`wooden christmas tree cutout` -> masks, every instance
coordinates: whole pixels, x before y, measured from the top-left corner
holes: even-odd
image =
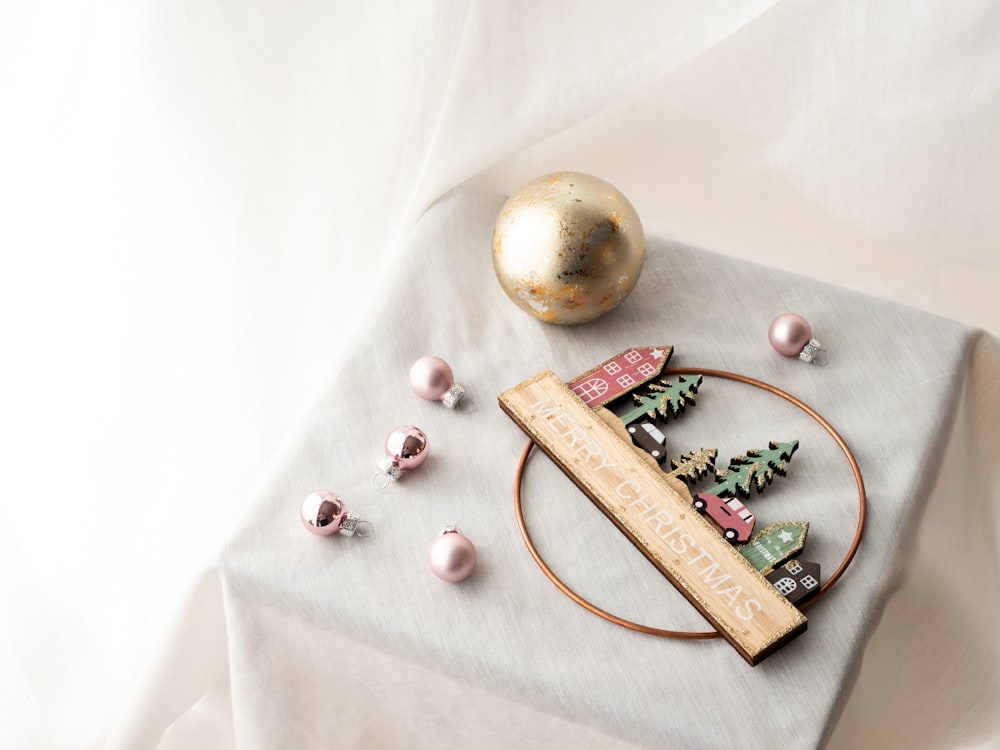
[[[644,397],[633,393],[634,408],[621,416],[622,421],[627,425],[645,417],[655,422],[658,416],[664,422],[670,417],[676,418],[683,413],[687,405],[695,405],[695,398],[703,379],[701,375],[687,376],[680,376],[675,380],[662,380],[647,387],[647,393]]]
[[[798,440],[785,443],[770,441],[768,451],[749,450],[746,454],[732,458],[727,469],[716,472],[716,485],[705,491],[720,497],[738,497],[746,499],[750,496],[750,489],[754,487],[759,495],[772,481],[775,474],[782,476],[786,475],[787,465],[799,445]]]
[[[681,455],[680,459],[671,459],[671,465],[673,470],[670,474],[682,480],[689,485],[696,483],[709,473],[714,473],[718,450],[714,448],[703,448],[696,451],[691,451]]]

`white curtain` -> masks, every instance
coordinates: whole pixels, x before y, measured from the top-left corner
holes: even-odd
[[[416,220],[440,197],[459,186],[508,193],[533,176],[564,168],[599,174],[628,194],[650,234],[802,274],[1000,332],[1000,211],[1000,5],[990,2],[499,3],[469,2],[46,2],[0,6],[0,489],[0,707],[0,745],[12,747],[100,747],[112,736],[155,744],[166,727],[183,716],[186,747],[223,747],[233,742],[225,642],[205,637],[224,622],[213,563],[298,415],[342,365],[340,357],[374,312],[394,302],[369,293],[395,263]],[[997,414],[997,376],[986,367],[974,415]],[[203,654],[203,673],[169,676],[176,647]],[[983,425],[975,446],[985,466],[999,459],[995,426]],[[191,688],[204,685],[206,697],[191,708]],[[996,505],[986,505],[981,518],[996,523]]]

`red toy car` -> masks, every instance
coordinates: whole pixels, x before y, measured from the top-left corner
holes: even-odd
[[[699,513],[709,515],[722,529],[724,538],[733,544],[748,542],[754,527],[755,517],[736,497],[723,499],[716,495],[702,491],[694,498],[694,507]]]

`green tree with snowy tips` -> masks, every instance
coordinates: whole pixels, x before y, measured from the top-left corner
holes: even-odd
[[[748,450],[746,454],[732,458],[727,469],[716,472],[715,477],[717,484],[705,491],[723,498],[737,496],[744,499],[749,498],[751,487],[759,494],[772,482],[774,475],[785,476],[787,465],[800,443],[795,440],[790,442],[770,442],[768,450]]]
[[[686,406],[695,404],[695,396],[703,379],[701,375],[696,375],[691,379],[681,376],[675,381],[665,379],[647,386],[647,395],[632,394],[635,408],[620,417],[626,426],[645,417],[655,421],[658,417],[663,422],[669,417],[676,418],[683,413]]]

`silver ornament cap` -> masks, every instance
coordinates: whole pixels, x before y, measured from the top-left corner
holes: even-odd
[[[354,536],[358,532],[359,526],[362,523],[359,514],[353,511],[348,511],[345,516],[338,533],[349,537]]]
[[[558,172],[536,178],[519,189],[504,204],[494,227],[492,243],[493,262],[497,278],[509,298],[518,306],[543,321],[560,324],[575,324],[593,321],[621,304],[632,291],[640,276],[645,256],[645,236],[639,216],[627,198],[611,184],[599,178],[579,172]]]

